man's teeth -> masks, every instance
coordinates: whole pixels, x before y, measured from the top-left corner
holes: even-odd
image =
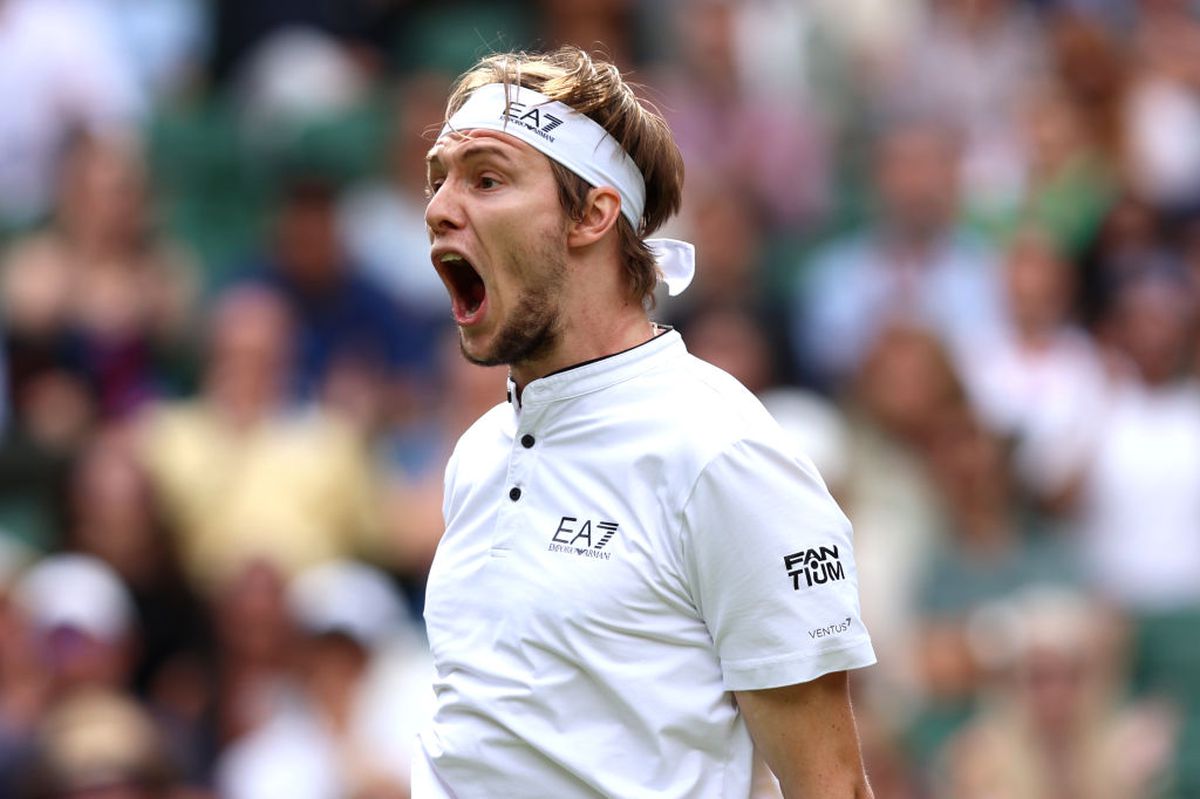
[[[462,256],[454,253],[447,253],[442,256],[440,260],[442,263],[446,263],[454,261],[462,261],[464,260]]]

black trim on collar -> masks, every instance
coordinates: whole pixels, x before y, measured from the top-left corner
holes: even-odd
[[[662,325],[653,322],[654,335],[649,339],[624,350],[576,363],[553,371],[537,379],[542,379],[592,364],[630,352],[648,344],[656,339],[663,334],[669,332],[674,329],[672,326]]]

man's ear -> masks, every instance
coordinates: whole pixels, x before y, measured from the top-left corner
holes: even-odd
[[[620,198],[616,190],[610,187],[598,187],[589,190],[582,215],[579,220],[570,223],[567,242],[569,247],[586,247],[600,240],[615,226],[620,213]]]

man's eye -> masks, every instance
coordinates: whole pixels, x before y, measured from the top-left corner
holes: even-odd
[[[479,188],[484,189],[491,189],[496,187],[500,184],[495,178],[487,176],[481,176],[478,181]]]
[[[425,191],[426,198],[431,198],[440,188],[445,181],[439,179],[439,180],[429,182],[426,186]]]

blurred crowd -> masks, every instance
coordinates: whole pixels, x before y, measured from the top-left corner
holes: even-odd
[[[670,123],[687,161],[684,211],[668,232],[696,243],[699,275],[687,295],[658,302],[656,317],[679,328],[692,352],[726,369],[757,393],[817,465],[854,524],[864,612],[881,662],[852,679],[869,772],[878,796],[903,799],[1117,799],[1200,796],[1200,3],[1187,0],[0,0],[0,796],[27,799],[404,799],[412,734],[429,712],[429,666],[420,619],[425,574],[441,531],[441,469],[459,433],[504,395],[505,372],[464,363],[424,236],[424,160],[452,78],[484,53],[569,43],[600,50],[627,70]]]

